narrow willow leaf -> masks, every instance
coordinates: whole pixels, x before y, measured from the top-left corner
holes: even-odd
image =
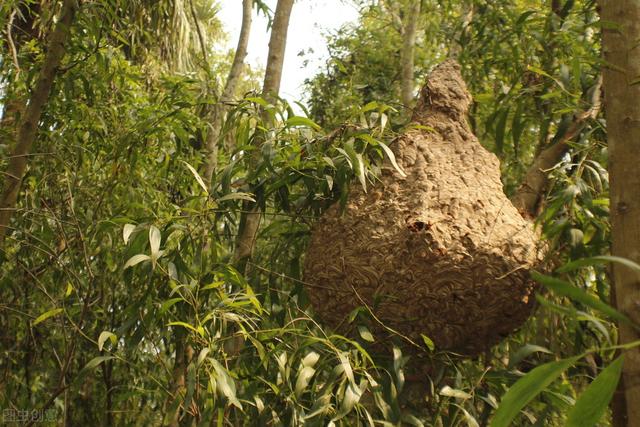
[[[472,398],[470,394],[458,389],[454,389],[447,385],[448,386],[444,386],[440,391],[439,394],[444,396],[457,398],[459,399],[466,400]]]
[[[203,335],[201,329],[202,328],[197,328],[185,322],[178,321],[174,321],[167,324],[167,326],[181,326],[193,331],[201,335]]]
[[[177,302],[185,300],[181,297],[177,297],[168,300],[162,303],[161,308],[160,306],[159,314],[162,315],[168,311],[170,307],[171,307],[177,303]]]
[[[340,409],[331,421],[336,421],[344,417],[351,412],[354,407],[358,402],[362,395],[362,391],[357,387],[353,384],[349,383],[346,388],[343,398],[340,405]]]
[[[620,356],[606,367],[585,390],[580,396],[573,407],[570,411],[567,418],[566,427],[588,427],[595,426],[600,420],[606,411],[616,389],[619,381],[623,363],[623,356]]]
[[[424,423],[418,419],[418,418],[413,415],[404,413],[406,414],[402,414],[401,419],[404,423],[417,427],[424,427]]]
[[[102,351],[105,343],[108,338],[111,341],[112,345],[115,345],[117,341],[117,336],[111,332],[109,331],[103,331],[100,335],[98,339],[98,347],[99,351]]]
[[[356,153],[356,157],[358,165],[357,174],[357,176],[362,186],[364,192],[366,193],[367,191],[366,175],[366,171],[363,157],[361,153]]]
[[[388,117],[386,114],[382,113],[380,116],[380,122],[381,132],[384,132],[386,126],[388,122]]]
[[[623,265],[640,273],[640,265],[628,259],[620,257],[604,255],[593,257],[580,259],[575,261],[570,262],[561,267],[556,270],[559,273],[564,273],[576,270],[582,267],[609,263],[610,262],[615,262]]]
[[[463,413],[468,427],[480,427],[480,426],[476,419],[464,408],[460,406],[458,406]]]
[[[349,361],[348,358],[345,353],[339,353],[338,355],[340,362],[340,366],[342,367],[343,371],[351,384],[355,386],[355,380],[353,372]]]
[[[106,361],[114,359],[116,357],[110,356],[99,356],[92,359],[86,364],[82,370],[83,372],[89,371],[93,369],[102,363]]]
[[[161,240],[161,234],[158,228],[152,225],[151,225],[149,229],[149,238],[151,253],[152,258],[157,258],[159,251]]]
[[[131,224],[125,224],[123,228],[123,239],[125,244],[127,244],[132,233],[135,230],[136,226]]]
[[[532,354],[540,352],[541,353],[552,354],[551,351],[544,347],[532,344],[526,344],[521,348],[512,356],[510,357],[509,364],[509,368],[513,368],[517,366],[520,362]]]
[[[315,373],[315,369],[309,366],[304,366],[300,371],[297,378],[295,386],[295,390],[294,390],[296,398],[300,398],[304,391],[308,385],[311,379]]]
[[[136,265],[141,262],[146,261],[151,259],[152,258],[147,255],[143,254],[139,254],[133,256],[125,263],[124,268],[125,269]]]
[[[430,351],[434,351],[435,349],[435,345],[433,341],[427,336],[423,334],[421,334],[421,336],[423,340],[424,343]]]
[[[64,311],[63,310],[62,308],[56,308],[43,313],[39,316],[32,322],[32,326],[35,326],[51,317],[52,317]]]
[[[369,330],[369,329],[364,326],[358,326],[358,331],[361,337],[365,340],[369,342],[375,342],[375,340],[372,334]]]
[[[204,182],[203,180],[195,169],[188,163],[184,161],[183,162],[194,176],[197,182],[208,196],[209,193],[207,187]]]
[[[295,116],[288,119],[287,118],[286,125],[289,127],[302,126],[311,128],[317,131],[321,129],[319,125],[312,120],[306,117],[300,116]]]
[[[380,141],[378,141],[378,145],[382,148],[393,166],[398,172],[402,177],[406,177],[407,175],[397,163],[395,156],[393,152],[387,145]]]
[[[614,308],[595,297],[589,294],[585,291],[567,282],[533,271],[531,274],[534,279],[548,288],[557,295],[564,296],[581,303],[605,314],[613,319],[625,322],[631,322],[628,318]]]
[[[523,408],[579,359],[579,355],[575,357],[548,363],[537,367],[518,380],[506,393],[503,397],[498,408],[495,413],[489,427],[507,427],[511,426],[514,419]]]
[[[216,375],[216,384],[218,392],[220,393],[228,399],[230,403],[240,409],[242,409],[242,405],[236,396],[236,390],[235,383],[225,368],[216,360],[209,358],[214,368]]]
[[[245,200],[253,202],[255,202],[255,200],[252,194],[248,193],[238,192],[234,193],[230,193],[215,200],[218,202],[221,202],[231,200]]]
[[[313,367],[318,361],[320,357],[321,356],[317,353],[313,351],[312,351],[306,355],[302,360],[301,362],[302,366],[307,367]]]

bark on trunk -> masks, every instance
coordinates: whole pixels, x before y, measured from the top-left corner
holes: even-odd
[[[211,128],[207,135],[206,145],[207,157],[204,174],[205,182],[209,184],[217,166],[218,146],[223,124],[224,117],[228,108],[227,104],[233,97],[243,72],[244,62],[247,52],[252,21],[252,12],[253,0],[243,0],[243,9],[241,29],[231,68],[224,88],[218,104],[212,107],[211,115]]]
[[[263,86],[263,97],[268,100],[274,102],[278,95],[281,81],[288,28],[290,16],[294,0],[279,0],[276,8],[269,45],[269,51]],[[238,270],[242,272],[251,256],[253,251],[262,213],[260,207],[256,204],[244,203],[244,211],[241,220],[233,260]],[[264,113],[263,120],[269,122],[268,116]],[[257,144],[261,143],[262,138],[257,138]]]
[[[637,102],[640,97],[640,85],[634,83],[640,76],[640,49],[637,44],[640,39],[640,3],[636,0],[600,0],[601,19],[608,24],[603,27],[603,51],[606,64],[604,71],[605,105],[608,134],[612,238],[611,254],[640,263],[640,175],[637,169],[640,158],[640,109]],[[624,351],[625,356],[622,379],[618,394],[614,397],[613,410],[614,426],[640,426],[640,348]],[[612,269],[613,276],[612,291],[615,296],[614,305],[635,322],[640,324],[640,274],[620,264],[613,264]],[[640,340],[640,333],[628,325],[619,324],[620,344]]]
[[[403,27],[403,44],[401,52],[401,98],[405,108],[411,108],[414,101],[414,55],[418,23],[421,6],[421,0],[413,0],[408,6],[405,15],[405,23]]]
[[[27,164],[27,159],[37,135],[38,126],[43,110],[48,99],[60,64],[65,52],[65,44],[69,36],[69,31],[77,5],[75,0],[64,0],[59,20],[50,36],[44,61],[37,80],[36,86],[30,97],[24,113],[20,118],[14,147],[6,170],[2,196],[0,200],[0,247],[2,247],[8,230],[10,220],[15,209],[16,203]]]

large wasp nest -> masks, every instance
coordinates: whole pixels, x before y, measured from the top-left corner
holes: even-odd
[[[347,318],[359,306],[370,314],[375,338],[383,343],[391,335],[401,335],[417,343],[423,343],[422,334],[430,338],[438,349],[473,355],[485,350],[518,327],[526,320],[532,310],[534,286],[528,272],[538,261],[538,238],[531,223],[526,221],[503,193],[498,158],[480,145],[465,120],[471,100],[457,63],[449,59],[433,71],[421,93],[413,118],[420,125],[401,136],[393,146],[398,164],[406,176],[391,167],[385,167],[375,188],[366,193],[358,186],[353,187],[344,212],[337,204],[330,207],[314,228],[305,261],[305,280],[309,283],[308,292],[313,306],[324,322],[344,332],[348,324]]]

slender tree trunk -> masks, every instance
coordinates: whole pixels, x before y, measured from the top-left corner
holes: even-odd
[[[263,98],[275,102],[279,92],[283,67],[289,21],[294,0],[278,0],[273,23],[269,45],[269,51],[263,86]],[[247,262],[250,258],[253,251],[262,213],[257,203],[244,203],[245,211],[242,215],[233,259],[234,263],[240,271],[244,271]],[[265,112],[263,119],[266,123],[270,120]],[[261,137],[257,143],[261,144]]]
[[[637,82],[640,77],[640,3],[636,0],[600,0],[601,18],[604,23],[602,46],[606,63],[604,71],[605,106],[608,140],[610,184],[610,210],[612,230],[612,254],[640,263],[640,174],[637,167],[640,162],[640,87]],[[613,403],[614,426],[640,426],[640,349],[636,347],[624,352],[625,357],[621,385]],[[613,277],[612,292],[615,296],[614,302],[618,309],[636,323],[640,323],[640,274],[620,264],[613,264],[612,269]],[[640,333],[628,325],[620,323],[619,328],[619,343],[629,343],[640,339]]]
[[[278,96],[281,82],[286,44],[287,35],[290,17],[294,0],[278,0],[271,32],[268,57],[263,85],[263,96],[269,99],[273,100]]]
[[[0,248],[3,246],[11,218],[15,209],[18,196],[27,165],[27,159],[37,135],[38,126],[43,110],[48,99],[60,64],[65,52],[65,44],[69,36],[70,28],[77,5],[77,0],[64,0],[60,17],[49,39],[44,62],[40,71],[35,88],[31,95],[25,110],[19,120],[15,143],[5,174],[3,192],[0,201]]]
[[[222,94],[217,105],[213,106],[210,116],[211,118],[211,127],[207,135],[206,143],[207,157],[204,174],[205,183],[209,183],[217,166],[218,146],[223,124],[224,117],[228,108],[227,104],[233,97],[243,72],[245,58],[246,58],[252,22],[252,12],[253,0],[243,0],[243,9],[241,29],[234,57],[230,71]]]
[[[406,9],[402,34],[403,42],[401,53],[401,97],[403,104],[406,108],[411,108],[414,101],[414,57],[418,23],[421,7],[421,0],[412,0]]]

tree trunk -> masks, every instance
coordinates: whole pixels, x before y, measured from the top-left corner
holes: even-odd
[[[207,135],[206,145],[207,155],[207,159],[205,167],[204,178],[206,183],[210,183],[212,177],[217,165],[218,145],[222,129],[224,117],[228,108],[227,104],[233,97],[242,75],[245,60],[247,52],[252,21],[252,12],[253,0],[243,0],[243,12],[241,29],[234,57],[230,71],[222,94],[217,105],[212,107],[211,116],[211,128]]]
[[[603,26],[602,48],[606,62],[604,71],[605,103],[608,139],[610,184],[610,209],[612,232],[611,254],[640,263],[640,174],[637,169],[640,161],[640,108],[638,104],[640,97],[640,87],[637,83],[640,73],[640,50],[637,43],[640,38],[640,3],[636,0],[600,0],[601,18],[607,25]],[[614,426],[640,426],[640,348],[624,351],[625,356],[622,378],[618,394],[614,397],[613,408]],[[614,305],[634,322],[640,323],[640,274],[620,264],[612,265]],[[640,333],[628,325],[620,323],[619,328],[619,340],[621,344],[640,340]]]
[[[411,108],[414,100],[414,55],[417,31],[417,26],[421,8],[421,0],[412,0],[408,6],[405,13],[403,29],[403,44],[401,52],[401,98],[405,108]]]
[[[48,99],[60,64],[65,52],[65,44],[69,36],[69,31],[76,8],[76,0],[64,0],[59,20],[50,36],[43,65],[40,71],[35,88],[31,95],[23,115],[21,115],[16,134],[16,139],[5,175],[3,192],[0,201],[0,247],[2,247],[9,227],[9,223],[15,208],[22,181],[26,171],[27,159],[37,135],[38,126],[45,104]]]
[[[276,8],[269,45],[269,51],[263,86],[263,97],[270,101],[275,102],[279,92],[283,67],[289,21],[294,0],[279,0]],[[242,272],[251,256],[255,245],[255,241],[260,223],[261,213],[260,207],[255,203],[244,203],[245,211],[242,215],[233,260],[237,268]],[[263,121],[269,122],[268,114],[263,114]],[[262,138],[257,138],[257,144],[261,144]]]

